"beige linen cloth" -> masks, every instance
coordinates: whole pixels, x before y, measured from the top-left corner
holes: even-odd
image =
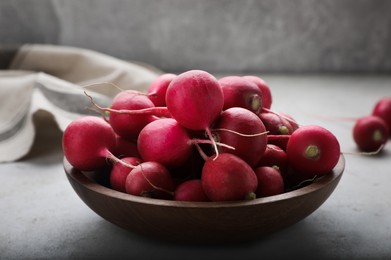
[[[161,72],[151,66],[122,60],[90,50],[72,47],[49,45],[22,45],[10,61],[8,69],[0,70],[0,163],[14,161],[22,158],[31,149],[35,135],[35,129],[32,118],[33,114],[43,110],[52,114],[62,132],[68,124],[77,117],[95,113],[86,107],[91,107],[88,99],[84,94],[85,89],[89,92],[100,105],[107,106],[118,91],[115,87],[102,83],[107,82],[113,83],[123,89],[132,89],[144,91]]]

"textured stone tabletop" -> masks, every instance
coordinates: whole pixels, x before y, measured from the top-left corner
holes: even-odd
[[[221,259],[273,259],[297,257],[319,259],[391,259],[391,144],[387,144],[382,154],[378,156],[368,156],[346,155],[346,168],[343,176],[335,191],[321,207],[308,217],[295,225],[272,235],[248,243],[225,246],[209,246],[181,245],[153,240],[138,236],[114,226],[97,215],[84,204],[72,189],[66,178],[62,165],[61,134],[52,120],[45,116],[34,117],[37,128],[37,137],[32,151],[23,159],[14,163],[0,164],[0,255],[0,259],[58,259],[105,258],[118,259],[122,258],[135,259],[201,259],[205,257]],[[369,114],[375,102],[383,96],[391,96],[391,76],[340,76],[264,75],[272,90],[274,100],[272,108],[276,111],[289,113],[302,124],[319,124],[331,130],[339,140],[343,152],[357,152],[350,133],[354,122],[340,122],[321,119],[312,115],[343,116],[351,116],[356,117]]]

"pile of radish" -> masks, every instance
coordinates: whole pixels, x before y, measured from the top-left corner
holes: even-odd
[[[341,155],[339,142],[335,136],[325,128],[315,125],[300,126],[288,115],[271,111],[272,97],[269,86],[261,78],[253,76],[231,76],[218,79],[207,72],[199,70],[191,70],[178,75],[164,73],[154,81],[146,93],[129,90],[123,90],[114,98],[110,107],[101,107],[91,99],[92,104],[101,111],[103,116],[88,116],[77,119],[70,123],[63,133],[63,150],[66,158],[72,166],[82,171],[96,171],[108,167],[110,188],[137,196],[184,201],[235,201],[277,195],[299,187],[306,181],[329,174],[336,165]]]

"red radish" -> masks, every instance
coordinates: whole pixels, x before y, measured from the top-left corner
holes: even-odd
[[[143,162],[135,167],[128,175],[126,179],[125,186],[127,193],[132,195],[162,199],[173,199],[174,186],[172,178],[168,170],[162,165],[156,162]]]
[[[149,123],[157,119],[157,117],[150,115],[119,114],[119,113],[110,112],[109,122],[112,127],[117,134],[126,139],[131,140],[136,138],[143,127]],[[131,91],[122,91],[113,99],[111,109],[116,110],[137,110],[154,107],[154,104],[150,101],[148,97],[142,94]]]
[[[262,95],[262,106],[269,109],[271,108],[272,100],[272,96],[270,88],[265,81],[261,78],[257,76],[249,75],[245,76],[242,77],[244,78],[255,83],[261,91]]]
[[[270,135],[288,135],[292,133],[293,132],[293,128],[289,121],[282,117],[270,112],[263,112],[258,115],[264,124]]]
[[[389,130],[391,131],[391,97],[384,97],[378,101],[373,109],[372,114],[381,118],[385,121],[387,125]]]
[[[327,174],[327,173],[331,172],[338,162],[341,152],[339,143],[336,137],[329,131],[321,126],[313,125],[309,125],[307,126],[303,126],[297,129],[290,137],[287,146],[287,155],[289,164],[302,175],[310,178],[316,175],[318,176]]]
[[[284,180],[281,174],[276,168],[272,167],[264,166],[266,167],[259,167],[254,170],[258,180],[258,186],[256,192],[255,192],[257,197],[264,197],[276,195],[281,194],[284,192]]]
[[[202,202],[209,201],[209,200],[204,191],[202,187],[202,185],[201,180],[197,179],[193,179],[184,182],[179,185],[175,190],[174,200],[179,201],[195,201]]]
[[[115,155],[118,157],[138,157],[140,156],[138,151],[137,148],[137,141],[132,141],[125,139],[118,135],[116,135],[116,144]]]
[[[279,147],[285,151],[286,151],[288,142],[291,136],[292,135],[272,135],[270,134],[267,136],[268,140],[268,144],[270,144],[275,145]]]
[[[256,165],[262,156],[266,148],[267,142],[267,134],[265,126],[257,115],[247,109],[239,107],[233,107],[223,111],[213,125],[212,131],[217,141],[231,146],[235,148],[234,150],[223,147],[219,147],[219,151],[222,153],[231,153],[236,155],[245,161],[252,167]]]
[[[123,165],[123,164],[118,163],[114,163],[112,168],[110,172],[110,185],[112,189],[122,192],[126,193],[125,183],[128,175],[132,169]],[[142,162],[140,158],[134,157],[127,157],[120,159],[123,161],[132,165],[137,165],[141,163]]]
[[[389,136],[389,130],[386,123],[382,118],[375,116],[366,116],[357,120],[353,128],[353,137],[359,149],[363,151],[369,152],[373,152],[383,147],[388,140]]]
[[[166,93],[168,87],[171,82],[176,76],[175,74],[167,73],[161,75],[156,79],[155,79],[149,87],[147,93],[148,91],[148,96],[151,101],[153,102],[156,107],[165,107],[166,103],[165,99]]]
[[[241,107],[249,110],[257,114],[261,111],[263,106],[262,101],[262,92],[255,83],[246,79],[242,77],[236,76],[229,76],[218,79],[224,94],[224,110],[233,107]]]
[[[257,165],[257,167],[265,166],[274,167],[272,166],[277,166],[280,170],[281,173],[285,173],[287,171],[288,163],[287,155],[285,151],[281,148],[278,146],[272,144],[268,144],[265,151]]]
[[[64,132],[62,140],[62,145],[65,157],[73,167],[83,171],[87,171],[98,170],[108,165],[108,158],[111,159],[116,160],[115,156],[111,153],[115,150],[116,144],[116,136],[111,126],[106,121],[101,118],[93,116],[86,116],[74,120],[67,126]]]
[[[291,116],[285,113],[279,113],[284,119],[288,121],[292,128],[292,132],[296,130],[300,127],[296,120]]]
[[[190,158],[192,151],[192,147],[191,138],[187,130],[178,123],[175,119],[168,118],[158,120],[147,125],[140,133],[137,144],[141,158],[145,161],[153,161],[158,162],[170,168],[178,167],[185,163]]]
[[[205,130],[208,134],[210,140],[214,141],[210,132],[210,126],[221,113],[224,105],[224,99],[223,92],[219,83],[215,77],[205,71],[199,70],[191,70],[178,75],[172,80],[167,90],[166,97],[166,101],[167,107],[173,118],[177,120],[180,124],[189,129],[194,130]],[[214,145],[216,152],[218,147]]]
[[[255,199],[255,192],[257,188],[257,178],[252,168],[244,161],[235,155],[228,153],[221,153],[219,157],[211,156],[205,163],[202,172],[201,180],[204,191],[208,198],[212,201],[230,201],[250,199]]]
[[[144,161],[154,161],[162,164],[171,169],[183,165],[191,156],[192,152],[192,148],[195,143],[212,143],[208,140],[192,139],[187,129],[180,124],[175,119],[169,118],[165,118],[152,122],[144,127],[140,133],[138,140],[138,150],[141,156]]]

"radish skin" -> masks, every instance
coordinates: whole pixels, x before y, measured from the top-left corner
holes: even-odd
[[[266,166],[272,167],[274,166],[278,167],[281,173],[283,174],[287,171],[288,165],[288,160],[286,152],[281,148],[278,146],[272,144],[268,144],[265,151],[257,165],[257,167]]]
[[[255,169],[254,170],[255,173],[257,177],[258,182],[258,186],[256,192],[255,192],[257,197],[266,197],[281,194],[284,192],[284,180],[281,174],[275,167],[270,167],[267,166],[263,167],[259,167]]]
[[[258,87],[261,91],[262,95],[262,106],[269,109],[271,108],[272,102],[273,101],[271,92],[270,88],[266,82],[261,78],[257,76],[249,75],[243,76],[244,79],[254,82]]]
[[[154,161],[162,164],[171,169],[181,166],[187,161],[188,161],[192,154],[192,148],[194,144],[199,144],[204,143],[211,144],[211,140],[194,139],[191,137],[189,131],[174,119],[170,118],[166,118],[164,119],[160,119],[151,123],[144,127],[140,133],[138,140],[138,150],[141,156],[144,161]],[[224,144],[216,143],[220,145],[233,148]]]
[[[385,97],[381,99],[375,104],[375,105],[372,112],[372,115],[377,116],[383,119],[387,125],[387,126],[390,132],[391,130],[391,97]]]
[[[112,189],[125,193],[126,193],[126,186],[125,188],[126,179],[128,175],[131,171],[132,169],[123,165],[119,163],[114,163],[112,168],[110,172],[110,184]],[[121,159],[123,161],[132,165],[136,165],[141,164],[142,160],[136,157],[126,157]]]
[[[127,193],[133,195],[153,198],[162,199],[172,199],[174,190],[174,184],[171,176],[168,170],[162,165],[156,162],[143,162],[135,167],[128,175],[126,179],[125,186]]]
[[[152,82],[147,91],[149,99],[153,102],[156,107],[165,107],[166,105],[165,97],[166,95],[167,89],[172,80],[178,75],[170,73],[166,73],[161,75],[156,79]]]
[[[258,116],[252,112],[244,108],[238,107],[234,107],[223,111],[218,119],[214,123],[212,131],[215,138],[219,142],[235,147],[235,150],[230,149],[223,147],[219,147],[219,151],[222,153],[231,153],[239,157],[249,164],[252,167],[256,166],[266,149],[267,141],[267,134],[265,126]]]
[[[389,136],[389,131],[388,127],[386,123],[382,118],[375,116],[366,116],[358,119],[355,124],[353,128],[353,138],[359,149],[366,152],[373,152],[378,150],[383,147],[387,143]]]
[[[191,70],[178,75],[172,80],[167,90],[166,99],[167,108],[170,112],[173,118],[185,127],[191,130],[205,130],[210,140],[214,142],[211,132],[210,127],[223,110],[224,102],[224,98],[222,89],[216,78],[207,72],[200,70]],[[214,143],[214,148],[218,156],[218,150],[216,144]]]
[[[212,201],[230,201],[250,199],[255,199],[255,192],[257,188],[257,178],[252,168],[244,161],[240,158],[230,153],[222,153],[215,160],[212,155],[205,163],[202,172],[201,180],[202,182],[202,186],[208,198]]]
[[[202,183],[201,180],[197,179],[193,179],[184,182],[179,185],[178,186],[175,190],[174,200],[179,201],[191,201],[204,202],[209,201],[209,200],[204,191],[202,187]]]
[[[86,116],[74,120],[67,126],[63,133],[62,144],[64,155],[71,165],[79,170],[86,171],[98,170],[108,165],[108,159],[116,159],[112,152],[115,151],[116,143],[116,136],[111,126],[101,118],[93,116]]]
[[[308,125],[306,126],[302,126],[295,131],[291,136],[287,144],[287,155],[289,164],[298,172],[304,176],[310,178],[316,175],[319,176],[327,174],[331,172],[338,162],[341,152],[339,143],[336,137],[329,131],[321,126],[313,125]]]
[[[224,94],[224,110],[234,107],[241,107],[249,110],[258,115],[261,111],[263,106],[262,99],[262,92],[255,83],[242,77],[236,76],[229,76],[218,79]]]

